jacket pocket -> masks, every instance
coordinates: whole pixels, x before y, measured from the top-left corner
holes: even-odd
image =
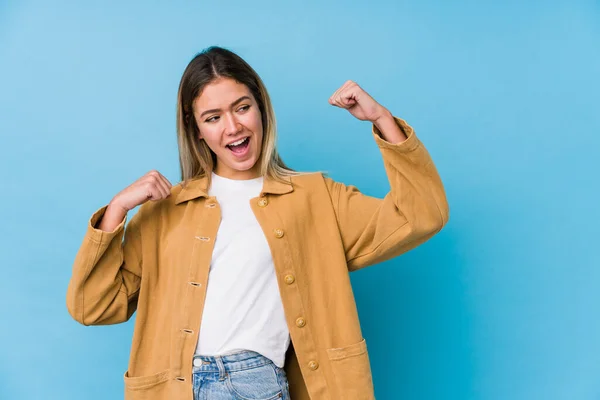
[[[335,378],[337,388],[340,398],[346,399],[363,400],[374,400],[374,392],[370,365],[365,338],[359,342],[342,348],[331,348],[326,350],[328,355]]]
[[[169,394],[168,390],[170,381],[170,368],[152,375],[142,376],[129,376],[129,371],[126,371],[123,376],[125,389],[125,400],[147,400],[168,398]]]

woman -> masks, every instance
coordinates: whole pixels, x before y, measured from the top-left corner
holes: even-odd
[[[188,65],[180,82],[177,104],[177,124],[182,182],[174,186],[158,171],[150,171],[93,214],[75,260],[67,294],[67,308],[74,319],[85,325],[117,324],[128,320],[137,311],[129,364],[124,376],[126,399],[374,399],[373,386],[366,344],[361,331],[348,272],[395,257],[421,244],[437,233],[448,220],[448,207],[442,183],[428,153],[409,125],[394,116],[353,81],[346,82],[329,98],[329,104],[348,110],[354,117],[372,123],[372,135],[382,154],[391,189],[384,199],[373,198],[319,173],[297,173],[287,167],[277,154],[274,112],[267,92],[257,73],[239,56],[223,48],[211,47],[196,56]],[[142,204],[125,229],[127,212]]]

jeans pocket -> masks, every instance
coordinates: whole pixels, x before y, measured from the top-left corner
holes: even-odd
[[[234,371],[230,371],[227,376],[226,383],[229,389],[236,398],[243,400],[274,400],[283,397],[282,389],[280,385],[276,370],[273,368],[273,364],[265,364],[258,367],[242,370]]]
[[[274,369],[278,377],[280,386],[282,390],[282,399],[284,400],[288,400],[290,399],[289,388],[289,384],[285,370],[281,368],[274,364],[271,365]]]

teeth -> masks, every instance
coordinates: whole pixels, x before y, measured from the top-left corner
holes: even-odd
[[[234,142],[228,145],[229,146],[236,146],[241,144],[248,138],[244,138],[236,142]]]

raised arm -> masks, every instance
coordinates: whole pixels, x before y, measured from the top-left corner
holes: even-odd
[[[344,247],[349,270],[352,271],[393,258],[425,242],[443,228],[449,217],[449,210],[443,185],[435,166],[427,150],[417,137],[413,129],[402,119],[393,117],[391,113],[377,103],[357,85],[347,84],[346,90],[336,92],[337,99],[330,99],[330,103],[348,109],[356,118],[373,122],[372,134],[382,154],[385,168],[390,185],[390,192],[382,199],[368,196],[360,192],[355,186],[342,184],[329,178],[324,178],[332,201]],[[361,109],[353,109],[361,104],[365,104]]]

